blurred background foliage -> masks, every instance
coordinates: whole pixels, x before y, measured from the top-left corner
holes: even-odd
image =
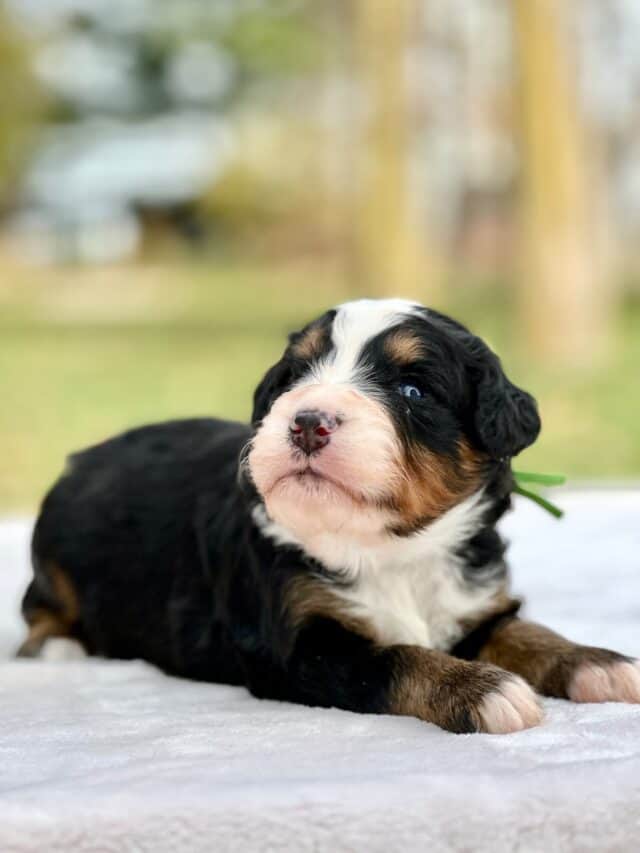
[[[407,295],[454,314],[491,342],[514,377],[538,396],[545,426],[541,439],[518,463],[522,469],[560,470],[575,478],[636,478],[640,472],[639,380],[640,304],[638,245],[640,230],[640,4],[629,0],[251,0],[0,0],[0,382],[0,510],[31,510],[69,451],[136,423],[198,413],[247,418],[252,388],[282,348],[284,335],[333,303],[359,296]]]

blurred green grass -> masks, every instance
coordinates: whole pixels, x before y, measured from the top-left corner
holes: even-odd
[[[118,268],[96,271],[69,270],[45,271],[4,270],[0,287],[0,371],[4,401],[0,411],[0,511],[34,511],[43,492],[61,469],[66,454],[130,426],[163,418],[210,414],[242,419],[249,416],[252,392],[262,374],[281,352],[286,334],[331,305],[353,296],[335,271],[300,266],[272,269],[252,264],[226,264],[218,267],[178,266]],[[638,367],[640,363],[640,305],[629,304],[618,319],[610,359],[595,370],[561,370],[533,363],[522,350],[513,327],[507,294],[497,287],[457,289],[441,309],[449,311],[486,338],[499,353],[511,377],[533,392],[539,401],[545,429],[537,444],[517,461],[521,469],[561,471],[575,478],[632,478],[640,475],[640,420],[637,413]]]

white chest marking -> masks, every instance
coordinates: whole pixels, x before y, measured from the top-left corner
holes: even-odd
[[[348,586],[333,585],[331,590],[346,603],[353,614],[366,620],[372,627],[379,642],[385,645],[400,643],[416,644],[427,648],[446,649],[461,638],[460,621],[489,611],[497,592],[505,588],[505,579],[493,566],[487,567],[485,581],[471,586],[465,582],[455,550],[476,531],[484,508],[481,491],[460,503],[423,530],[403,540],[391,539],[368,548],[331,533],[302,544],[282,527],[267,519],[261,507],[254,512],[254,518],[264,534],[281,544],[296,544],[329,569],[339,572],[351,582]]]
[[[348,604],[354,615],[364,617],[372,626],[378,641],[385,645],[400,643],[412,644],[430,648],[446,650],[461,638],[460,620],[478,614],[487,609],[497,589],[495,584],[473,587],[466,584],[455,562],[436,556],[408,566],[389,570],[383,569],[363,572],[352,587],[337,592]]]

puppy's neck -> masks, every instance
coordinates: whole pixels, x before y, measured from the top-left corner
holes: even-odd
[[[253,519],[262,533],[277,544],[296,547],[322,566],[327,573],[336,573],[343,581],[354,582],[364,575],[381,572],[399,572],[421,565],[427,566],[436,559],[440,563],[449,559],[455,564],[458,550],[475,535],[485,522],[484,518],[490,502],[483,487],[419,531],[406,536],[400,536],[384,532],[375,533],[369,538],[360,536],[354,537],[340,531],[316,532],[303,540],[283,525],[271,520],[261,503],[253,509]]]

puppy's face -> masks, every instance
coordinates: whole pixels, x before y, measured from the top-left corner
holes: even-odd
[[[535,439],[541,426],[533,399],[508,381],[496,356],[476,337],[454,321],[418,305],[400,300],[364,300],[341,305],[292,335],[282,359],[268,371],[255,394],[253,419],[256,431],[247,460],[250,474],[270,517],[304,541],[318,534],[342,534],[370,544],[380,537],[412,535],[479,488],[495,464],[518,453]]]

